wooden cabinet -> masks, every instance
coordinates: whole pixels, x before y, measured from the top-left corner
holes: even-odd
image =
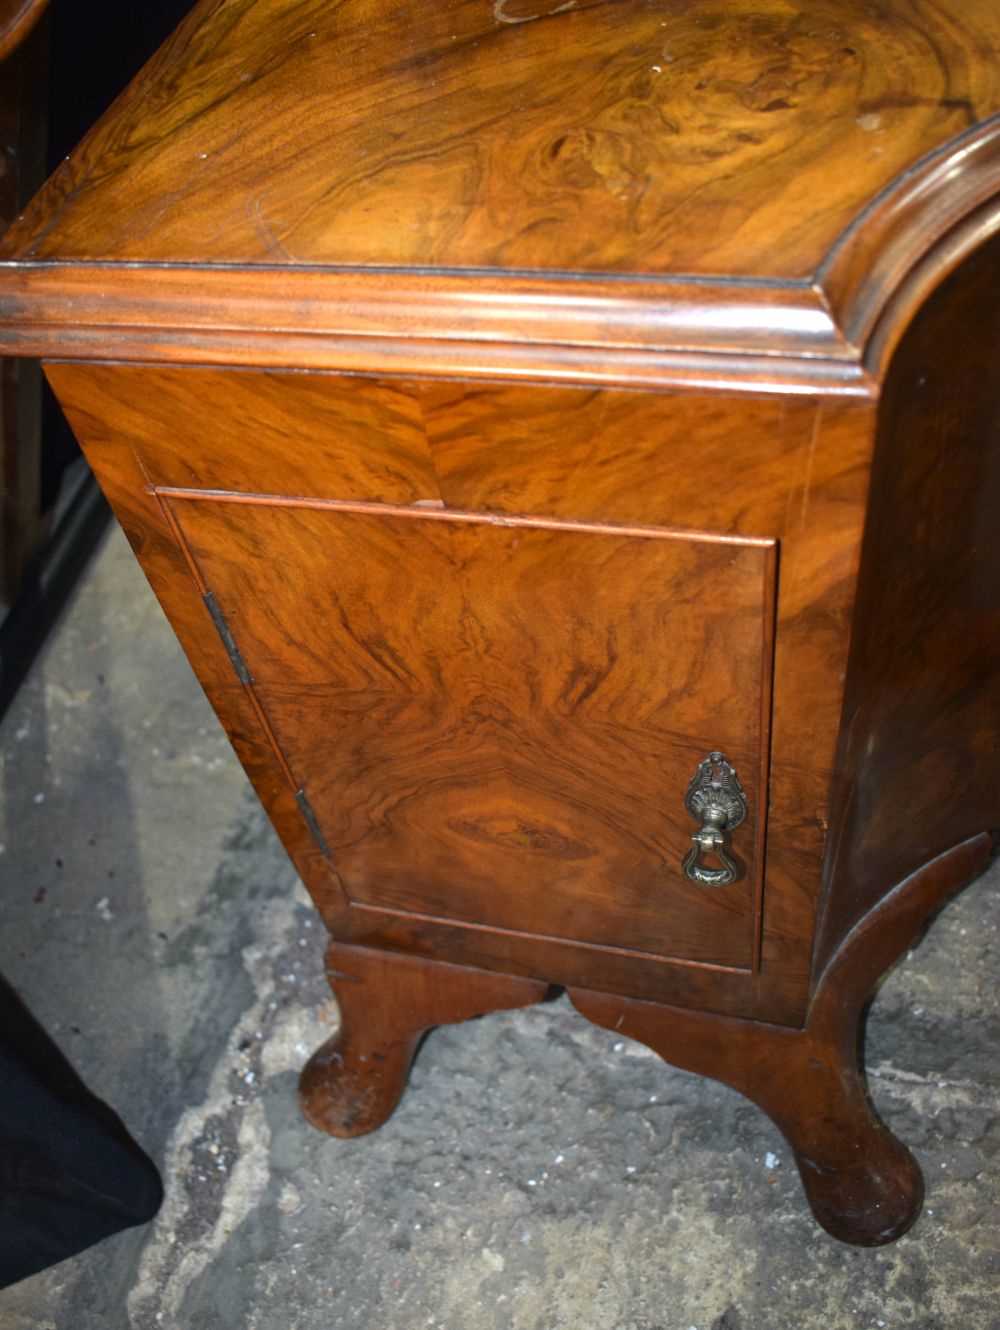
[[[452,1],[432,6],[204,1],[10,231],[0,269],[0,338],[7,352],[42,355],[54,390],[331,933],[330,971],[344,1026],[302,1073],[306,1116],[338,1136],[372,1130],[393,1110],[422,1029],[566,989],[581,1012],[753,1097],[790,1138],[816,1217],[848,1242],[890,1242],[915,1219],[922,1186],[913,1158],[873,1115],[857,1065],[857,1025],[870,988],[944,900],[987,865],[1000,819],[1000,559],[996,546],[1000,239],[1000,13],[987,1],[788,6]]]

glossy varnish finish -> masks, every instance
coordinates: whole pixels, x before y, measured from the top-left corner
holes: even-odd
[[[748,390],[871,396],[877,388],[863,351],[882,312],[893,307],[896,332],[913,309],[892,299],[932,248],[980,204],[992,209],[1000,167],[1000,15],[991,0],[832,4],[610,0],[537,8],[504,0],[455,0],[437,5],[204,0],[3,240],[0,289],[0,346],[19,354],[538,378],[576,382],[740,387]],[[938,262],[920,276],[937,281]]]
[[[736,744],[731,756],[754,789],[770,788],[770,843],[762,901],[755,908],[751,974],[716,975],[608,957],[601,981],[613,989],[671,1001],[692,1001],[790,1023],[801,1021],[808,995],[810,950],[825,842],[826,807],[836,745],[854,580],[859,557],[873,413],[865,406],[735,399],[716,394],[645,394],[136,367],[52,364],[47,373],[99,472],[127,505],[125,528],[148,549],[172,538],[163,505],[176,508],[179,527],[199,522],[189,497],[215,491],[407,504],[417,513],[443,508],[722,535],[781,543],[781,590],[758,623],[777,624],[773,724],[771,689],[754,683],[759,666],[744,666],[740,653],[761,651],[760,627],[734,647],[742,622],[720,613],[732,591],[724,576],[707,579],[702,596],[684,595],[689,620],[702,635],[714,620],[714,653],[693,647],[695,711],[679,712],[670,724],[685,747],[683,765],[661,775],[671,794],[656,804],[671,824],[670,862],[679,862],[692,828],[682,810],[683,788],[701,757],[717,745]],[[555,963],[526,938],[456,931],[426,906],[422,918],[329,917],[339,935],[537,973],[540,964],[556,965],[550,979],[586,983],[591,962],[558,948]],[[312,630],[331,648],[334,636],[325,616],[273,610],[275,596],[299,594],[288,577],[290,547],[259,539],[255,575],[244,552],[232,564],[248,581],[231,628],[241,642],[246,614],[271,615],[260,631],[283,660],[255,681],[255,703],[264,705],[262,688],[294,665],[295,643]],[[217,653],[215,628],[191,586],[183,611],[175,604],[182,594],[171,559],[163,582],[153,579],[190,651]],[[273,693],[266,705],[272,730],[285,734],[272,778],[298,789],[300,773],[290,754],[302,735],[321,751],[329,731],[288,721],[291,700]],[[251,505],[233,506],[225,520],[233,553],[266,516]],[[226,720],[233,674],[198,667],[203,684]],[[660,669],[664,682],[682,659],[666,624]],[[441,584],[417,559],[407,562],[414,593]],[[571,649],[547,655],[553,680],[564,680],[574,658]],[[726,670],[729,692],[707,703],[713,671]],[[162,502],[137,504],[134,488],[153,486]],[[770,729],[773,742],[758,750],[749,737]],[[269,588],[256,612],[253,576]],[[691,957],[732,960],[688,945]],[[208,572],[201,591],[226,589]],[[619,590],[616,613],[626,616],[629,598]],[[253,640],[246,647],[252,670],[259,672]],[[698,918],[728,906],[708,901]],[[328,582],[310,578],[303,589]]]
[[[847,224],[878,191],[925,154],[1000,109],[1000,11],[991,0],[885,0],[815,0],[808,5],[756,0],[582,0],[554,7],[548,0],[455,0],[417,7],[393,0],[331,4],[326,0],[204,0],[7,242],[7,253],[22,258],[418,266],[809,278]],[[254,152],[247,154],[239,125],[255,126]]]
[[[754,962],[759,869],[753,824],[735,842],[746,863],[741,881],[710,891],[685,880],[679,866],[691,835],[684,790],[705,752],[723,748],[741,770],[754,812],[760,807],[767,718],[774,545],[619,528],[371,507],[192,502],[174,498],[170,506],[202,578],[224,616],[298,786],[304,787],[343,884],[356,907],[429,916],[745,968]]]
[[[310,1120],[339,1135],[376,1127],[397,1101],[419,1033],[432,1023],[538,1000],[558,982],[589,1017],[748,1093],[787,1134],[819,1221],[846,1241],[889,1242],[915,1218],[922,1183],[910,1155],[873,1116],[857,1064],[857,1028],[866,994],[935,908],[987,863],[997,823],[1000,626],[992,513],[996,496],[996,236],[1000,230],[1000,11],[991,0],[785,0],[598,2],[205,0],[7,235],[0,264],[0,348],[48,358],[47,372],[178,634],[334,937],[329,973],[345,1012],[342,1032],[308,1065],[301,1091]],[[720,748],[738,765],[752,812],[732,838],[744,875],[725,887],[694,886],[677,869],[693,831],[683,794],[698,761]]]

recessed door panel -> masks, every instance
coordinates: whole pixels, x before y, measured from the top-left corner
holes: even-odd
[[[363,505],[174,499],[171,505],[195,563],[217,602],[295,781],[301,784],[348,893],[357,908],[427,915],[487,927],[732,966],[751,965],[760,872],[761,790],[774,580],[774,548],[771,542],[699,537],[684,533]],[[709,886],[689,881],[680,867],[695,828],[684,795],[701,759],[720,749],[737,768],[751,811],[732,841],[742,873],[731,885]]]

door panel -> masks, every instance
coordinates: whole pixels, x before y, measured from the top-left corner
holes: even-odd
[[[761,771],[765,750],[775,555],[773,542],[697,537],[675,532],[334,503],[206,499],[173,499],[170,504],[190,552],[224,617],[296,782],[303,786],[350,898],[359,908],[428,915],[484,926],[739,967],[752,964],[759,871]],[[683,806],[686,787],[700,759],[719,748],[738,766],[752,814],[733,839],[746,873],[729,887],[707,888],[688,882],[679,869],[695,826]]]

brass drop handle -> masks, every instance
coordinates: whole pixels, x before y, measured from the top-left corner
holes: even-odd
[[[742,875],[743,866],[730,852],[729,833],[741,824],[747,816],[747,800],[735,770],[721,752],[712,752],[698,767],[685,796],[685,806],[693,818],[702,825],[692,836],[693,846],[683,858],[683,872],[688,879],[702,885],[726,886]],[[713,869],[702,862],[702,855],[715,855],[721,866]]]

